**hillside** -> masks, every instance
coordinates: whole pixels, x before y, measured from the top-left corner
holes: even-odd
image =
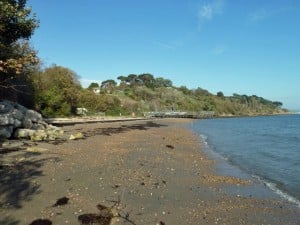
[[[174,87],[171,81],[160,77],[156,78],[150,74],[143,74],[139,75],[130,75],[126,77],[119,77],[120,83],[118,84],[113,80],[104,81],[100,86],[100,92],[99,96],[111,96],[121,103],[114,109],[110,110],[110,113],[117,114],[128,114],[133,111],[137,114],[142,114],[143,112],[164,111],[186,111],[191,112],[210,111],[214,111],[216,116],[246,116],[285,113],[287,111],[281,108],[283,103],[275,101],[274,102],[255,95],[249,96],[245,95],[233,94],[233,96],[224,96],[222,92],[219,92],[215,95],[206,90],[201,88],[193,89],[189,89],[183,86],[179,87]],[[95,108],[86,105],[90,111],[95,111]]]
[[[281,102],[268,100],[262,97],[254,95],[233,94],[232,96],[226,96],[221,92],[214,94],[200,87],[194,89],[190,89],[184,86],[177,87],[173,85],[171,80],[160,77],[155,77],[151,74],[147,73],[138,75],[132,74],[125,76],[119,76],[117,80],[111,79],[104,81],[100,84],[92,82],[88,88],[83,88],[76,73],[69,69],[64,67],[54,65],[44,69],[34,68],[26,74],[18,77],[13,80],[15,82],[4,88],[0,88],[0,100],[5,99],[15,101],[29,108],[34,109],[41,113],[45,117],[60,117],[76,115],[76,108],[86,108],[89,115],[111,115],[115,116],[124,115],[142,115],[146,112],[160,112],[164,111],[191,112],[213,111],[215,116],[248,116],[278,114],[288,113],[283,107]]]
[[[86,108],[90,115],[100,114],[111,115],[130,115],[134,113],[142,116],[144,112],[171,111],[197,112],[204,111],[214,111],[216,116],[246,116],[284,113],[287,111],[281,108],[283,103],[275,101],[275,102],[254,95],[250,96],[235,94],[232,96],[224,96],[222,92],[213,94],[202,88],[190,89],[184,86],[178,87],[173,86],[172,81],[161,77],[155,77],[151,74],[141,74],[139,75],[131,74],[127,76],[120,76],[115,80],[111,79],[104,81],[100,84],[96,83],[91,83],[87,89],[82,87],[75,72],[63,67],[55,65],[37,72],[31,76],[31,91],[29,95],[22,95],[18,98],[20,103],[35,109],[41,113],[46,117],[67,116],[76,115],[76,108]]]

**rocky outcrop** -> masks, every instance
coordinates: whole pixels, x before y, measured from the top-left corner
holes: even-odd
[[[30,139],[34,141],[51,140],[55,140],[63,135],[63,131],[57,127],[47,124],[43,119],[41,114],[33,110],[28,109],[25,107],[17,103],[5,100],[0,102],[0,139],[17,138],[17,139],[21,138]]]

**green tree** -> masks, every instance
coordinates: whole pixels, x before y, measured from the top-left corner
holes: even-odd
[[[177,89],[180,90],[182,93],[183,91],[183,94],[187,95],[191,94],[191,91],[185,86],[181,86]]]
[[[198,96],[211,96],[212,94],[207,90],[199,87],[195,90],[194,91],[195,95]]]
[[[153,75],[148,73],[144,73],[144,74],[137,75],[139,76],[137,77],[141,82],[144,85],[149,88],[153,88],[154,86],[154,84],[155,80]]]
[[[24,73],[31,66],[38,63],[38,59],[34,50],[29,45],[27,40],[31,37],[34,31],[38,26],[38,21],[32,13],[30,8],[26,6],[26,0],[1,0],[0,3],[0,88],[5,91],[17,90],[17,77]],[[4,93],[0,93],[0,98]]]
[[[126,83],[127,77],[125,76],[121,76],[117,77],[118,81],[119,79],[121,83]]]
[[[274,101],[273,104],[276,108],[281,108],[283,105],[283,103],[278,101]]]
[[[132,86],[136,84],[137,82],[137,78],[139,77],[135,74],[129,74],[126,79],[126,82],[130,84]]]
[[[155,87],[172,87],[172,82],[171,80],[160,77],[159,77],[155,79],[154,84]]]
[[[100,88],[99,84],[95,82],[92,82],[88,87],[87,89],[90,90],[92,90],[96,88]]]
[[[107,80],[106,80],[101,83],[101,89],[105,90],[107,93],[112,93],[117,84],[115,80],[111,79]]]
[[[219,91],[218,93],[217,91],[217,96],[221,98],[224,98],[224,96],[223,92]]]
[[[71,71],[70,69],[59,66],[54,65],[36,74],[34,78],[35,98],[36,109],[40,111],[46,116],[67,116],[75,113],[77,107],[81,96],[79,95],[82,89],[78,77],[75,72]]]

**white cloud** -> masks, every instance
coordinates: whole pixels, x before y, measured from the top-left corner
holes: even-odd
[[[206,20],[210,20],[217,15],[221,15],[223,13],[224,3],[225,5],[224,0],[215,0],[210,3],[206,4],[202,4],[198,12],[198,17],[200,20],[201,21]]]

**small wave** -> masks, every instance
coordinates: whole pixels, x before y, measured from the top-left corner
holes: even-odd
[[[282,198],[296,205],[300,208],[300,201],[296,198],[283,191],[278,188],[276,184],[265,180],[260,177],[256,175],[253,175],[253,177],[257,179],[267,186],[270,189],[276,194],[280,196]]]
[[[208,142],[207,141],[208,137],[202,134],[199,135],[201,139],[204,146],[207,147],[208,147]]]

